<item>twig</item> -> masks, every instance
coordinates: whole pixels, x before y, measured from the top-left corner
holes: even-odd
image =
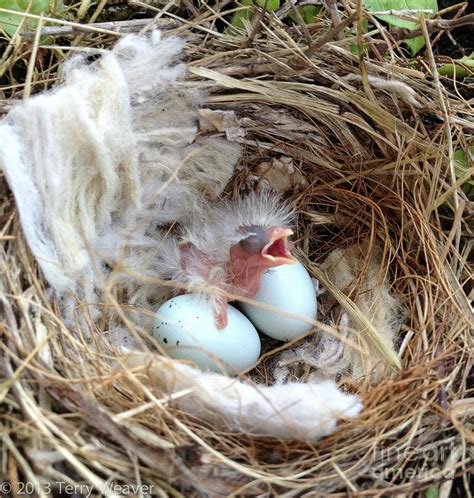
[[[267,9],[268,0],[265,0],[265,4],[259,11],[255,17],[252,23],[253,25],[252,30],[248,38],[241,44],[240,48],[246,48],[250,46],[255,38],[260,28],[260,24],[264,17]]]
[[[34,38],[33,46],[30,58],[28,65],[26,78],[23,96],[23,100],[27,100],[29,98],[31,91],[31,84],[38,51],[40,37],[40,33],[43,22],[43,17],[41,14],[38,24],[38,29]]]
[[[183,2],[185,6],[192,14],[194,18],[199,16],[199,10],[194,6],[192,1],[187,0],[183,0]]]
[[[282,19],[286,17],[294,7],[299,8],[307,5],[311,5],[324,6],[324,0],[295,0],[292,2],[285,2],[281,8],[276,11],[275,15],[280,19]]]
[[[58,19],[50,17],[43,17],[44,22],[48,22],[65,26],[76,27],[81,27],[85,30],[91,32],[96,32],[96,33],[113,35],[115,36],[121,34],[116,32],[104,29],[100,29],[94,26],[67,21],[62,19]],[[40,20],[40,16],[12,10],[8,9],[0,8],[0,13],[9,14],[22,17],[36,20]]]
[[[95,10],[89,18],[88,20],[88,24],[90,25],[96,22],[100,14],[105,7],[107,3],[107,0],[100,0],[100,1]],[[78,36],[77,37],[74,44],[79,45],[80,45],[82,41],[86,35],[86,33],[83,33]],[[78,13],[78,19],[82,19],[83,18],[79,16],[79,11]],[[85,4],[81,3],[81,7],[85,6],[83,5]]]
[[[452,19],[458,19],[461,17],[468,6],[467,2],[463,3],[449,7],[437,13],[437,17],[440,17],[446,13],[451,11],[457,8],[457,11]],[[431,43],[433,48],[444,33],[440,32],[434,38]],[[449,32],[447,34],[451,39],[451,40],[455,46],[456,42],[452,38]]]
[[[307,57],[311,57],[316,51],[324,45],[332,40],[342,31],[353,22],[356,18],[356,14],[353,14],[343,21],[336,27],[335,27],[330,30],[308,49],[305,54]]]
[[[165,19],[154,22],[152,17],[148,19],[139,19],[124,21],[106,22],[86,24],[75,24],[71,26],[61,26],[43,27],[41,30],[41,35],[48,36],[70,36],[80,33],[84,33],[92,31],[91,28],[96,28],[102,33],[104,29],[106,32],[123,33],[133,33],[138,31],[151,22],[160,29],[171,29],[176,27],[180,24],[175,20]],[[34,37],[36,32],[31,32],[22,32],[20,36],[29,37]]]
[[[389,9],[391,10],[379,11],[368,11],[373,15],[381,16],[382,15],[391,15],[397,17],[404,18],[402,17],[408,16],[413,17],[413,15],[426,14],[433,14],[433,9],[411,9],[401,10]],[[411,20],[413,19],[408,19]]]
[[[146,32],[151,30],[155,28],[160,21],[161,21],[163,16],[175,5],[173,1],[171,1],[162,7],[162,8],[150,21],[147,25],[146,25],[140,30],[139,35],[144,35]]]
[[[305,37],[306,41],[308,45],[308,50],[310,50],[312,45],[312,42],[311,35],[305,22],[301,14],[296,6],[296,1],[294,0],[288,0],[287,3],[291,6],[292,10]]]
[[[446,19],[426,20],[425,21],[427,33],[433,33],[450,30],[455,28],[474,24],[474,14],[469,14],[458,19],[444,20]],[[401,41],[421,36],[425,33],[422,29],[411,30],[402,28],[393,31],[392,35],[395,41]]]
[[[356,7],[357,21],[356,26],[357,42],[357,46],[359,54],[359,65],[362,83],[366,94],[368,98],[374,102],[377,102],[374,94],[368,80],[368,75],[364,57],[363,36],[364,32],[363,23],[363,5],[362,0],[356,0]]]
[[[420,18],[420,24],[421,30],[426,41],[428,59],[430,63],[432,76],[438,93],[439,103],[445,119],[447,146],[447,150],[449,162],[449,168],[452,186],[456,184],[456,175],[454,161],[454,149],[452,139],[452,133],[450,125],[450,115],[447,103],[446,102],[446,92],[440,81],[431,45],[429,39],[428,27],[425,19]],[[455,245],[457,251],[459,251],[459,245],[461,234],[461,219],[456,219],[459,217],[455,217],[453,221],[453,232],[456,236]],[[455,211],[463,213],[460,209],[460,199],[457,189],[453,191],[453,198]],[[474,23],[474,15],[470,15],[472,16]]]
[[[337,29],[338,27],[341,23],[341,19],[339,11],[336,4],[336,0],[326,0],[326,4],[330,14],[334,29]],[[342,32],[339,30],[335,32],[335,37],[340,40],[344,36]]]

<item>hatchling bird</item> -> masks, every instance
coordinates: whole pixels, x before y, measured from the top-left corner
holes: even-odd
[[[191,210],[191,215],[179,225],[177,236],[165,240],[158,258],[158,272],[162,277],[185,284],[189,290],[213,289],[209,294],[214,312],[216,327],[221,329],[227,326],[227,304],[230,299],[229,294],[252,298],[258,291],[262,274],[269,268],[296,262],[290,251],[293,244],[287,240],[293,233],[290,227],[292,213],[290,207],[270,193],[250,195],[230,202],[223,202],[217,205],[196,203]]]

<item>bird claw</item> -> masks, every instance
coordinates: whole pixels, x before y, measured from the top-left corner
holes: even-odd
[[[227,327],[228,322],[227,305],[227,301],[223,300],[219,300],[217,307],[217,309],[215,315],[215,321],[216,327],[220,330],[221,330]]]
[[[228,323],[227,313],[223,313],[225,314],[220,314],[215,317],[215,322],[218,329],[221,330],[226,328]]]

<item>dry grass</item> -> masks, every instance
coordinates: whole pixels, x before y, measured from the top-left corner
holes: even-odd
[[[146,367],[132,370],[123,367],[119,358],[74,336],[63,324],[21,233],[13,200],[4,184],[4,202],[0,209],[0,261],[1,342],[0,427],[3,445],[1,473],[17,492],[26,480],[47,490],[45,482],[93,485],[105,495],[114,495],[110,483],[143,485],[159,496],[229,495],[346,496],[416,495],[431,486],[441,498],[450,496],[453,476],[465,476],[459,485],[468,496],[468,474],[474,468],[472,456],[474,396],[467,386],[472,359],[472,267],[469,260],[472,243],[472,203],[461,188],[474,170],[458,181],[453,172],[453,152],[473,142],[472,103],[463,98],[469,90],[466,82],[447,83],[438,79],[431,49],[415,63],[406,59],[385,32],[374,30],[362,40],[374,47],[379,39],[390,46],[383,58],[375,52],[360,58],[349,51],[349,43],[363,44],[361,38],[346,31],[342,40],[317,43],[332,27],[329,15],[306,27],[290,26],[265,13],[258,27],[234,37],[222,33],[223,11],[232,7],[223,2],[212,9],[201,4],[187,21],[177,21],[170,6],[156,22],[188,38],[189,83],[209,90],[207,107],[235,111],[241,128],[245,129],[243,160],[227,192],[231,196],[248,187],[260,163],[287,157],[308,183],[287,193],[298,209],[297,245],[315,268],[335,248],[369,241],[383,249],[384,270],[407,310],[407,321],[398,335],[402,370],[373,387],[365,380],[345,382],[363,397],[365,408],[361,416],[314,446],[226,433],[180,411],[150,380]],[[67,50],[59,45],[39,46],[40,38],[22,37],[5,50],[0,70],[10,82],[2,90],[10,98],[0,101],[0,109],[7,110],[13,100],[51,86]],[[110,45],[117,37],[99,27],[86,33],[73,33],[70,43],[76,49]],[[388,89],[370,83],[368,76],[401,81],[415,91],[418,107]],[[271,381],[271,373],[261,366],[254,374]],[[18,83],[14,74],[23,65],[27,78]],[[97,336],[107,324],[89,324]],[[360,82],[344,79],[348,74],[362,75]]]

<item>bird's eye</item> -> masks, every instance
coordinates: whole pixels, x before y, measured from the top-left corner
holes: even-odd
[[[258,226],[250,226],[245,229],[249,235],[245,238],[239,242],[240,247],[249,254],[256,254],[260,253],[263,249],[269,242],[268,234],[264,227]]]

